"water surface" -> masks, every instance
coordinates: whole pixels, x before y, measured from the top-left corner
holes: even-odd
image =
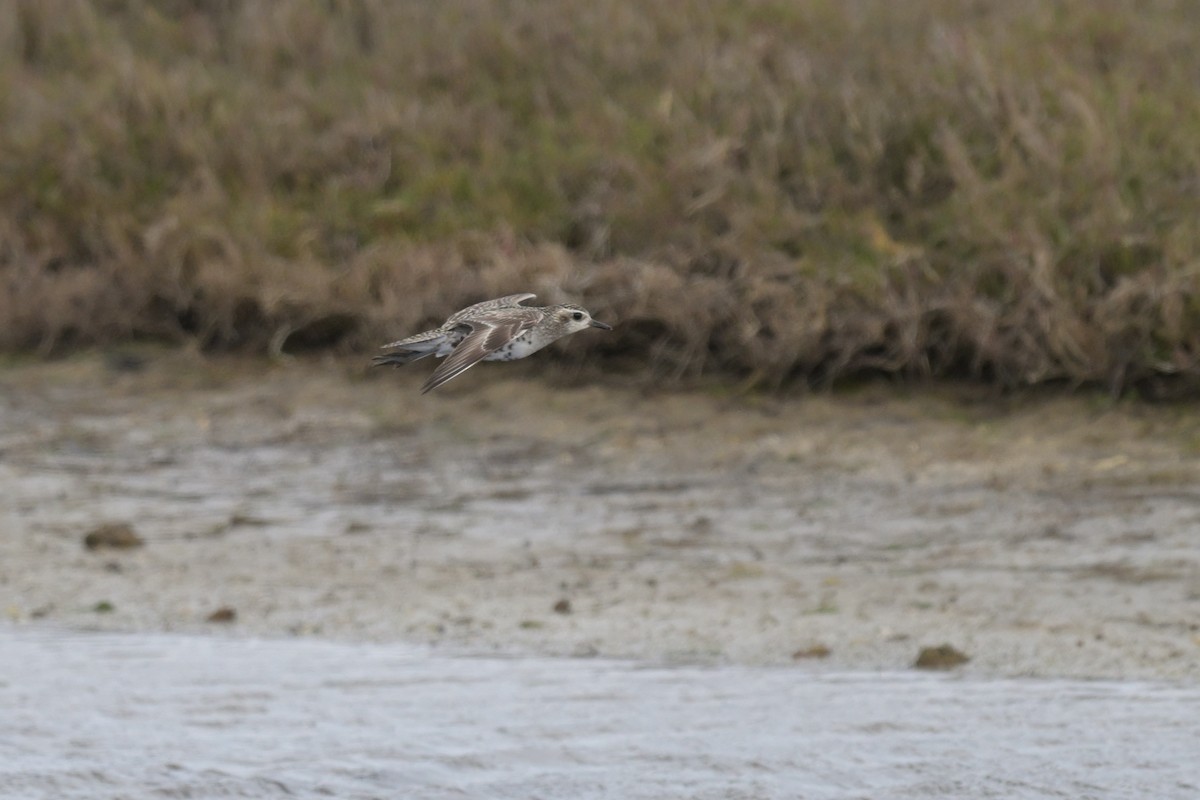
[[[0,628],[0,798],[234,797],[349,798],[930,798],[1195,798],[1200,792],[1200,688],[1162,683],[968,679],[917,673],[826,673],[797,668],[663,667],[597,659],[471,658],[397,644],[352,644],[300,639],[245,639],[157,634],[93,634],[34,628]]]

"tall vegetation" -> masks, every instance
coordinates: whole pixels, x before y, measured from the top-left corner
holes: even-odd
[[[526,0],[245,0],[16,0],[0,5],[0,349],[49,351],[142,337],[197,341],[204,347],[288,350],[329,346],[363,350],[478,298],[523,290],[582,299],[618,331],[572,345],[605,356],[628,354],[664,374],[711,372],[775,384],[799,377],[824,381],[868,370],[907,375],[967,375],[1007,385],[1057,380],[1120,387],[1165,376],[1200,378],[1200,5],[1169,0],[1015,0],[1008,2],[849,0],[568,0],[545,4]]]

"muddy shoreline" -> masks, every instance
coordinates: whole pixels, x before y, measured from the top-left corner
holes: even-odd
[[[843,394],[772,398],[555,383],[527,365],[484,365],[438,394],[418,396],[422,371],[367,372],[358,361],[318,360],[275,364],[149,351],[129,360],[93,355],[56,363],[11,364],[0,370],[0,607],[17,624],[129,631],[180,631],[431,643],[455,652],[627,657],[659,663],[793,664],[804,669],[890,669],[910,667],[922,647],[948,643],[971,657],[959,670],[977,675],[1200,679],[1200,414],[1190,408],[1117,404],[1093,397],[1041,398],[1013,404],[942,387],[905,392],[878,386]],[[84,536],[100,524],[127,522],[146,544],[132,549],[84,549]],[[224,622],[206,622],[220,608],[233,611]]]

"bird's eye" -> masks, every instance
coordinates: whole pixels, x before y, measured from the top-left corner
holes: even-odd
[[[584,315],[580,312],[575,312],[572,314],[572,318],[577,321],[582,320]]]

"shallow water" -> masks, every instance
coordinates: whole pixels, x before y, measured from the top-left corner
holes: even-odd
[[[419,647],[306,640],[77,633],[40,628],[0,628],[0,796],[7,798],[225,797],[456,798],[982,798],[1193,798],[1200,792],[1200,765],[1195,757],[1200,725],[1200,688],[1160,683],[966,679],[917,673],[826,673],[784,668],[679,668],[600,660],[505,659],[446,656]]]

